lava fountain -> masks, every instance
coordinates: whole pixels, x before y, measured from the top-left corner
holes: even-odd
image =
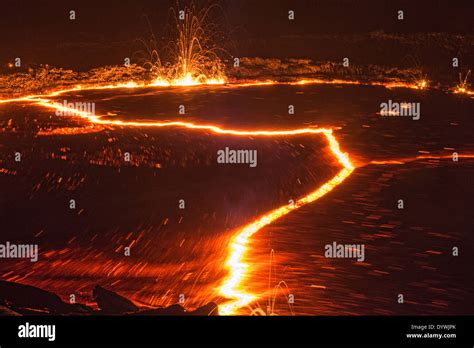
[[[178,2],[175,8],[170,8],[170,17],[173,24],[170,36],[175,38],[161,50],[163,56],[168,57],[167,61],[161,59],[154,35],[153,34],[149,44],[145,44],[147,58],[143,66],[155,76],[151,84],[155,86],[186,86],[223,84],[227,82],[223,64],[219,54],[226,52],[216,43],[223,40],[217,24],[211,18],[214,11],[218,9],[218,5],[212,5],[199,9],[195,3],[180,9]]]

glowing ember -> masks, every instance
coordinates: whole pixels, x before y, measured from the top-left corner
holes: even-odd
[[[426,80],[422,80],[417,83],[417,84],[419,88],[419,89],[423,89],[427,87],[428,83]]]
[[[209,85],[221,85],[226,83],[226,78],[223,76],[219,77],[211,78],[204,76],[193,77],[192,73],[188,72],[182,77],[177,78],[172,80],[167,80],[160,77],[154,80],[151,84],[151,86],[160,86],[164,87],[173,86],[186,86]]]
[[[467,88],[461,87],[457,87],[454,91],[454,93],[459,94],[474,95],[474,91],[466,89]]]
[[[474,95],[474,91],[468,90],[469,84],[468,82],[470,77],[471,71],[469,70],[463,78],[463,74],[461,73],[459,73],[459,83],[454,90],[454,93],[472,95]]]

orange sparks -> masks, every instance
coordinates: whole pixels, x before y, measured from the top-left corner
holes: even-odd
[[[463,87],[457,87],[454,91],[454,93],[459,94],[474,95],[474,91],[468,90],[467,88]]]
[[[205,76],[201,76],[195,77],[189,72],[184,75],[180,77],[171,80],[160,78],[155,79],[150,85],[153,86],[169,87],[170,86],[188,86],[209,85],[222,85],[227,82],[226,77],[222,76],[211,78]]]
[[[219,312],[224,315],[230,315],[235,314],[238,309],[250,303],[257,298],[256,296],[245,292],[240,286],[244,278],[249,265],[243,261],[244,254],[247,249],[247,244],[252,236],[264,227],[295,210],[320,198],[332,190],[346,179],[352,172],[354,168],[347,155],[341,152],[339,145],[331,130],[325,129],[315,129],[322,132],[326,136],[331,151],[343,168],[337,175],[317,189],[311,192],[307,195],[297,200],[294,204],[282,206],[267,213],[245,226],[239,229],[230,244],[229,256],[226,263],[229,270],[229,275],[220,286],[218,290],[221,295],[232,300],[219,307]],[[306,132],[313,129],[304,129],[296,131],[302,131]],[[300,134],[298,133],[285,133],[286,134]]]
[[[329,148],[339,163],[343,168],[337,175],[317,189],[299,199],[293,204],[280,207],[265,214],[237,231],[235,236],[229,244],[229,254],[226,264],[230,275],[225,279],[218,289],[219,294],[227,298],[228,302],[224,303],[220,308],[220,313],[226,315],[234,314],[240,308],[252,302],[257,296],[247,293],[239,287],[245,276],[248,265],[242,260],[247,249],[247,245],[251,237],[265,226],[295,210],[320,198],[332,190],[341,183],[351,174],[354,168],[347,155],[340,150],[339,144],[330,128],[305,128],[286,130],[241,130],[225,129],[215,125],[206,125],[180,121],[171,122],[153,121],[146,121],[142,122],[105,119],[85,111],[77,111],[66,106],[43,98],[33,100],[39,105],[70,114],[74,114],[95,124],[119,126],[140,127],[181,127],[189,129],[210,131],[216,134],[221,134],[237,136],[288,136],[308,134],[324,134],[329,144]]]
[[[232,299],[227,303],[225,303],[219,307],[219,313],[225,315],[231,315],[236,313],[238,309],[250,303],[257,298],[256,296],[248,293],[240,288],[241,283],[244,278],[249,265],[243,261],[244,254],[247,249],[247,244],[252,236],[264,227],[293,211],[320,198],[332,190],[346,179],[352,173],[353,167],[343,169],[334,177],[316,190],[301,198],[292,205],[287,205],[273,210],[247,225],[237,231],[237,235],[233,239],[230,244],[230,250],[226,265],[229,270],[229,275],[219,287],[219,293],[227,298]]]
[[[468,82],[471,74],[471,70],[470,70],[464,75],[464,77],[462,72],[459,73],[459,83],[454,90],[454,93],[460,94],[473,95],[474,95],[474,91],[468,89],[469,85],[469,83]]]
[[[354,171],[355,167],[349,159],[348,155],[342,152],[331,128],[303,128],[284,130],[244,130],[226,129],[216,125],[195,123],[180,121],[169,122],[159,121],[130,121],[106,118],[84,111],[77,111],[62,104],[56,103],[47,98],[73,91],[95,89],[134,88],[150,86],[133,82],[129,82],[124,84],[86,87],[79,86],[69,89],[53,92],[47,95],[33,95],[14,99],[0,100],[0,103],[5,103],[19,101],[28,101],[51,109],[76,115],[96,125],[124,126],[133,127],[178,127],[195,130],[207,131],[217,134],[237,136],[288,136],[308,134],[323,134],[328,142],[330,151],[342,167],[338,174],[318,188],[302,197],[292,204],[283,206],[270,211],[244,226],[238,229],[229,244],[228,256],[225,264],[228,271],[228,275],[216,290],[222,296],[226,298],[226,302],[220,306],[219,312],[224,315],[236,314],[238,310],[254,301],[259,296],[247,292],[242,286],[249,267],[244,258],[251,237],[264,227],[295,210],[322,197],[339,185]],[[326,81],[315,79],[306,79],[293,82],[258,81],[229,85],[237,87],[282,84],[291,84],[289,85],[328,83],[363,84],[357,81],[342,81],[338,80]],[[203,81],[194,79],[190,76],[186,76],[182,79],[178,80],[173,83],[165,80],[155,80],[151,86],[188,86],[211,84],[223,84],[226,80],[207,80]],[[422,89],[427,86],[426,80],[415,84],[396,83],[390,84],[368,83],[372,85],[379,85],[389,88],[398,87]],[[413,159],[405,159],[385,161],[372,161],[371,164],[402,164],[408,161],[426,158],[442,158],[433,156],[419,156]]]

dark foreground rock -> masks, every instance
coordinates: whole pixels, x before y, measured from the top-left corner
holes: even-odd
[[[20,316],[22,315],[18,313],[5,306],[1,306],[0,304],[0,316]]]
[[[200,307],[193,311],[186,311],[185,308],[177,304],[172,305],[168,307],[152,309],[149,309],[133,313],[135,315],[150,315],[173,316],[181,316],[185,315],[192,316],[219,316],[218,307],[214,302],[211,302],[201,307]]]
[[[100,310],[101,310],[105,313],[114,314],[123,314],[129,312],[136,312],[139,308],[133,304],[133,302],[118,294],[114,292],[97,285],[93,290],[93,297],[97,304]]]
[[[59,296],[51,292],[47,291],[28,285],[0,280],[0,304],[20,314],[42,314],[42,312],[50,314],[67,314],[92,312],[92,309],[82,304],[70,304],[61,300]]]
[[[0,280],[0,315],[7,315],[11,316],[18,315],[142,315],[146,316],[150,315],[159,316],[214,316],[219,315],[217,303],[211,302],[192,311],[188,311],[180,305],[176,304],[166,307],[141,309],[131,301],[113,291],[104,288],[98,285],[93,290],[92,297],[97,302],[98,310],[94,310],[86,305],[77,303],[73,304],[62,301],[59,296],[51,292],[28,285]]]
[[[159,308],[147,309],[134,313],[133,314],[133,315],[154,316],[178,316],[187,315],[185,308],[178,304],[174,304],[172,305],[167,307]]]
[[[192,311],[188,314],[198,316],[219,316],[218,305],[213,302],[209,303],[196,309],[197,310]]]

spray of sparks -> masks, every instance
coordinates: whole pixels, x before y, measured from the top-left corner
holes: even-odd
[[[311,192],[307,195],[299,199],[294,204],[282,206],[267,213],[245,226],[239,229],[230,244],[229,256],[226,263],[229,270],[229,275],[223,282],[219,289],[220,294],[233,300],[220,306],[219,312],[226,315],[235,314],[239,308],[243,307],[250,303],[256,299],[255,295],[250,294],[241,289],[241,284],[249,266],[243,259],[250,239],[253,235],[263,228],[278,219],[305,205],[315,201],[328,193],[341,183],[351,174],[354,169],[347,155],[341,152],[339,145],[331,130],[325,129],[300,129],[305,133],[323,133],[328,141],[330,149],[343,168],[337,175],[317,189]]]
[[[462,73],[459,73],[459,83],[454,90],[454,93],[461,94],[474,95],[474,91],[470,90],[469,89],[469,79],[471,74],[471,70],[469,70],[464,76],[464,78]]]
[[[177,127],[210,132],[219,135],[242,136],[272,136],[323,135],[327,141],[330,151],[342,169],[330,180],[290,205],[281,206],[266,213],[240,228],[236,230],[229,244],[228,256],[225,265],[229,274],[217,288],[218,294],[227,300],[219,308],[220,314],[227,315],[236,314],[238,310],[256,300],[257,296],[246,291],[242,285],[250,266],[244,261],[250,239],[263,228],[290,213],[317,200],[330,192],[343,182],[355,169],[347,154],[343,153],[331,128],[302,128],[286,130],[242,130],[226,129],[216,125],[178,121],[172,122],[150,121],[128,121],[104,118],[86,111],[81,111],[53,102],[51,98],[70,92],[103,89],[125,89],[151,87],[220,85],[227,84],[233,87],[259,86],[285,84],[290,85],[323,84],[356,85],[367,85],[382,86],[386,88],[407,88],[421,90],[428,87],[428,81],[423,77],[414,82],[365,82],[354,80],[324,80],[315,78],[303,79],[292,82],[281,82],[272,80],[237,82],[230,84],[224,72],[224,67],[218,55],[218,50],[212,43],[216,41],[213,35],[218,32],[209,17],[214,6],[199,10],[193,5],[177,12],[172,9],[172,13],[175,20],[174,28],[176,39],[172,44],[171,57],[175,60],[173,64],[163,64],[157,49],[148,45],[146,52],[148,57],[143,65],[153,74],[153,80],[148,83],[138,83],[134,81],[111,85],[101,85],[77,86],[48,93],[0,100],[0,104],[15,102],[31,102],[41,106],[59,111],[82,118],[95,125],[123,126],[128,127],[152,127],[156,128]],[[455,93],[474,94],[468,88],[469,71],[463,80],[460,75],[460,84],[455,88]],[[384,161],[372,161],[371,164],[402,164],[412,160],[432,157],[427,156],[414,159],[404,159]]]
[[[146,69],[152,73],[153,77],[152,86],[187,86],[224,84],[227,80],[224,71],[224,66],[219,55],[225,51],[215,45],[218,41],[223,42],[222,32],[218,30],[218,26],[211,18],[214,11],[220,8],[216,5],[200,8],[193,2],[188,6],[180,7],[178,2],[176,8],[170,8],[171,23],[173,23],[170,35],[176,39],[166,44],[160,51],[154,33],[149,42],[138,40],[147,48],[139,52],[139,60]],[[162,59],[161,55],[165,57],[166,64]]]
[[[234,314],[237,310],[253,301],[256,296],[243,291],[240,286],[249,266],[243,260],[247,245],[251,237],[265,226],[301,207],[315,201],[332,190],[346,179],[354,169],[347,155],[341,151],[338,141],[330,128],[303,128],[287,130],[241,130],[227,129],[214,125],[199,124],[179,121],[172,122],[150,121],[141,122],[106,119],[86,111],[80,111],[61,104],[55,103],[44,97],[31,96],[20,99],[24,101],[31,101],[39,105],[82,118],[94,124],[118,126],[139,127],[154,127],[158,128],[169,127],[180,127],[188,129],[208,131],[221,135],[244,136],[290,136],[311,134],[318,135],[324,135],[329,145],[329,149],[343,168],[337,175],[320,187],[299,199],[293,204],[280,207],[265,214],[235,232],[235,236],[229,244],[228,258],[226,264],[229,274],[219,287],[218,291],[220,295],[229,300],[220,307],[220,313],[226,315]],[[52,93],[52,97],[65,92],[64,91]]]
[[[120,84],[108,85],[77,86],[41,95],[32,95],[16,98],[0,100],[0,104],[14,102],[31,102],[44,107],[64,112],[71,115],[75,115],[97,125],[103,125],[133,127],[153,127],[157,128],[174,127],[205,131],[220,135],[243,136],[288,136],[312,134],[325,136],[331,152],[342,168],[337,175],[321,186],[298,200],[291,205],[285,205],[270,211],[237,230],[229,244],[228,256],[225,264],[228,271],[228,275],[216,290],[222,296],[227,300],[220,307],[219,312],[224,315],[236,314],[238,310],[254,301],[258,297],[243,289],[242,283],[247,273],[249,266],[244,259],[248,244],[253,235],[269,224],[299,208],[315,201],[327,194],[339,185],[356,169],[349,159],[348,155],[342,152],[339,144],[331,128],[303,128],[287,130],[242,130],[226,129],[216,125],[194,123],[179,121],[172,122],[150,121],[127,121],[115,119],[109,119],[83,111],[79,111],[51,101],[50,98],[70,92],[86,90],[109,89],[124,89],[160,86],[188,86],[226,83],[225,75],[216,75],[210,78],[196,70],[192,55],[181,62],[181,72],[172,79],[157,78],[151,84],[139,83],[132,81]],[[308,79],[303,79],[294,82],[262,81],[251,81],[229,84],[233,87],[240,87],[285,84],[293,85],[322,84],[376,85],[388,88],[398,88],[425,89],[429,83],[424,79],[413,83],[397,82],[389,83],[373,82],[367,83],[359,81]],[[424,159],[420,156],[413,159],[406,159],[383,161],[372,161],[371,164],[402,164],[412,160]],[[456,93],[470,93],[466,88],[467,77],[463,85],[457,89]],[[183,36],[190,29],[184,27]],[[187,52],[180,52],[186,56]],[[474,158],[472,154],[467,158]],[[184,46],[182,50],[187,51]]]

